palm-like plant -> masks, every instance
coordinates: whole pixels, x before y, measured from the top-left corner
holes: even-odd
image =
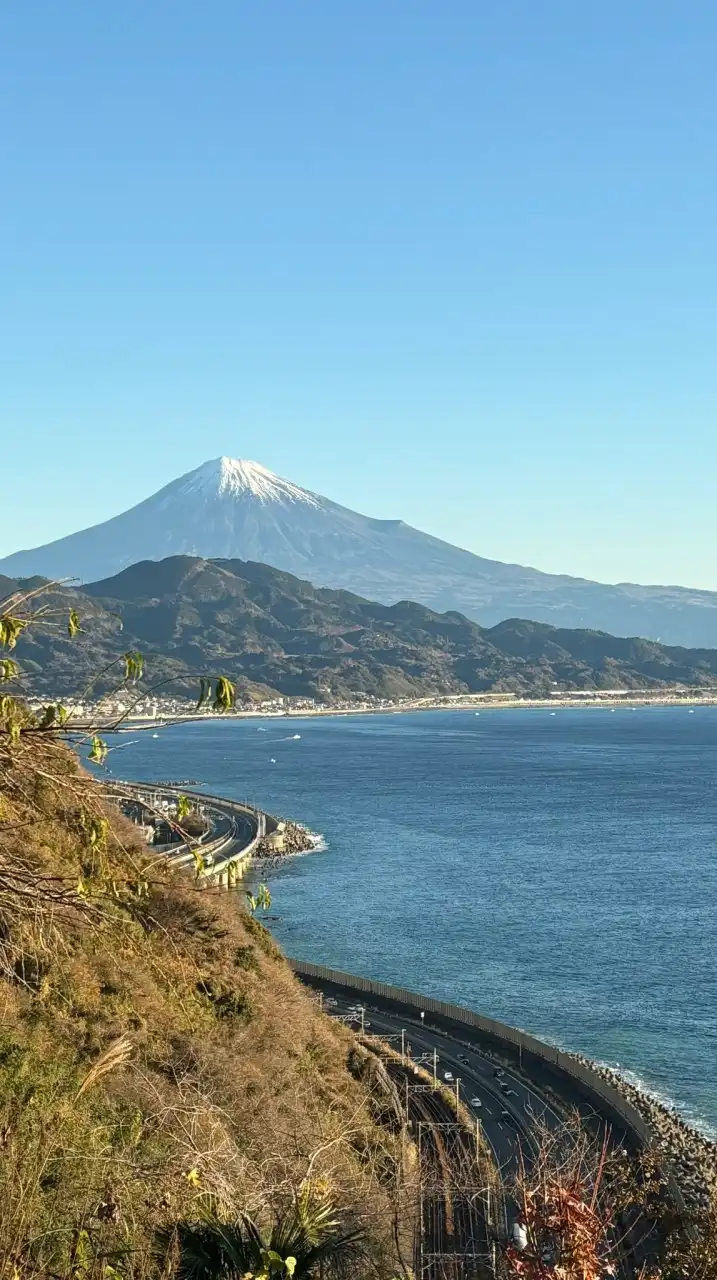
[[[182,1222],[156,1236],[157,1251],[165,1256],[174,1248],[178,1253],[177,1280],[271,1280],[281,1277],[292,1277],[296,1280],[319,1276],[334,1280],[353,1275],[363,1237],[361,1228],[346,1228],[330,1196],[316,1191],[309,1181],[300,1188],[287,1212],[276,1217],[267,1235],[246,1214],[240,1214],[234,1222],[226,1223],[210,1215],[198,1223]]]

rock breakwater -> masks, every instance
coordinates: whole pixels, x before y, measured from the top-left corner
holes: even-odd
[[[315,850],[322,844],[321,837],[311,831],[301,824],[288,821],[279,821],[274,831],[268,834],[259,842],[254,853],[255,860],[277,859]]]
[[[698,1211],[706,1209],[717,1196],[717,1144],[687,1123],[676,1110],[667,1106],[633,1084],[615,1070],[592,1061],[579,1054],[571,1054],[577,1061],[589,1068],[624,1097],[642,1117],[654,1134],[655,1148],[663,1163],[669,1166],[689,1208]]]

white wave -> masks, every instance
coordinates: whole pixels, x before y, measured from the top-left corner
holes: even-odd
[[[712,1141],[717,1141],[717,1130],[689,1105],[673,1099],[670,1095],[645,1080],[634,1070],[612,1063],[597,1060],[596,1065],[607,1069],[622,1079],[651,1101],[677,1116]]]
[[[311,842],[310,848],[296,852],[284,853],[277,855],[268,855],[269,859],[276,858],[276,865],[280,867],[283,863],[296,858],[302,858],[318,852],[324,852],[328,850],[329,846],[325,838],[322,834],[314,832],[307,828],[302,828],[306,835]]]
[[[568,1056],[597,1069],[603,1069],[619,1077],[649,1100],[672,1113],[710,1141],[717,1142],[717,1129],[708,1121],[688,1104],[677,1101],[657,1087],[648,1083],[638,1073],[615,1062],[597,1058],[592,1058],[553,1036],[541,1032],[539,1038]],[[536,1033],[523,1027],[518,1027],[529,1035]]]

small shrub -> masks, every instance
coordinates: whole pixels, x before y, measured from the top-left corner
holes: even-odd
[[[249,913],[247,912],[243,921],[246,931],[252,936],[263,953],[270,959],[279,960],[283,958],[280,950],[265,927]]]
[[[259,965],[253,945],[244,945],[236,948],[234,954],[234,963],[235,967],[241,970],[252,972],[259,972]]]
[[[197,990],[209,1000],[218,1017],[235,1019],[245,1024],[251,1021],[253,1011],[250,1001],[245,993],[228,988],[222,984],[211,980],[202,980],[197,985]]]

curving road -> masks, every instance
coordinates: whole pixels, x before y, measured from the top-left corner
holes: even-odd
[[[157,810],[162,800],[177,801],[182,794],[197,804],[204,806],[211,823],[211,830],[208,838],[198,842],[192,842],[195,847],[206,852],[207,864],[206,874],[211,878],[218,879],[225,875],[230,864],[245,857],[265,832],[266,815],[238,802],[169,784],[146,782],[112,780],[107,786],[107,791],[112,797],[124,796],[147,804]],[[176,867],[192,867],[194,863],[193,855],[187,845],[178,845],[175,851],[167,850],[168,860]]]
[[[521,1154],[528,1160],[535,1149],[535,1140],[530,1129],[539,1120],[545,1123],[563,1123],[549,1100],[507,1068],[503,1067],[476,1048],[452,1039],[429,1023],[390,1013],[367,1004],[364,1022],[367,1032],[388,1041],[400,1051],[401,1031],[405,1031],[405,1052],[431,1072],[436,1051],[438,1079],[454,1090],[456,1078],[461,1100],[480,1122],[485,1136],[492,1148],[500,1167],[513,1172]],[[326,1012],[359,1027],[361,1023],[360,1014],[351,1015],[357,1003],[334,994],[323,1000]],[[453,1079],[444,1080],[447,1071]]]

